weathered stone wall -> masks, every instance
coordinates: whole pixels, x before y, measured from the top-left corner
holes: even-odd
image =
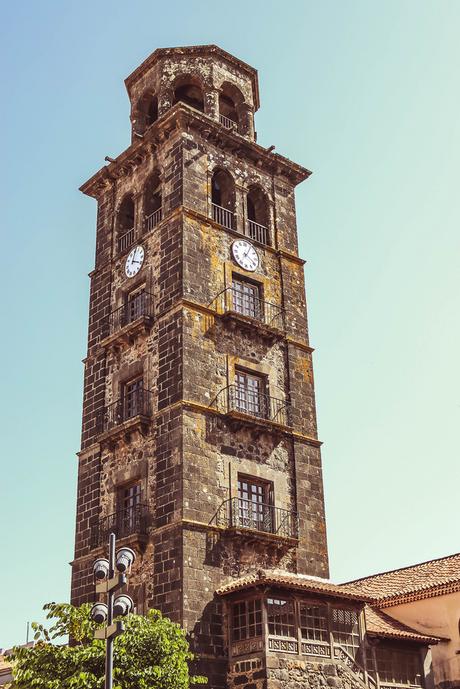
[[[337,662],[322,662],[279,655],[270,654],[266,656],[263,655],[232,661],[228,677],[228,689],[235,689],[364,689],[366,686],[357,675],[344,664]]]
[[[364,689],[365,685],[347,666],[337,663],[318,663],[295,659],[268,657],[267,662],[267,678],[266,689],[326,689],[330,687],[336,689]],[[249,689],[249,685],[242,684],[240,689]]]
[[[187,628],[194,649],[200,656],[197,669],[208,675],[213,689],[225,687],[226,659],[222,605],[213,592],[223,581],[265,566],[327,577],[327,557],[319,446],[317,441],[311,353],[308,343],[302,261],[297,257],[294,182],[264,158],[265,152],[253,144],[254,73],[221,55],[186,53],[164,54],[129,85],[134,132],[139,101],[147,92],[158,96],[160,121],[173,123],[146,130],[144,140],[134,137],[131,149],[105,170],[93,194],[98,200],[96,263],[91,279],[90,320],[85,377],[82,447],[80,458],[75,560],[73,569],[72,600],[77,603],[95,599],[91,568],[94,557],[104,552],[104,546],[94,547],[90,538],[98,520],[116,512],[118,490],[136,480],[142,485],[142,502],[148,506],[147,539],[125,540],[138,554],[128,585],[140,612],[154,606]],[[300,544],[282,539],[235,538],[216,522],[215,515],[224,502],[237,494],[238,472],[273,482],[276,506],[299,514]],[[272,396],[292,403],[291,428],[280,432],[231,423],[213,403],[219,392],[233,382],[237,365],[267,375]],[[231,286],[233,272],[259,281],[263,300],[286,309],[285,333],[272,337],[225,323],[214,300],[220,291]],[[114,440],[102,439],[96,422],[106,406],[120,398],[123,384],[142,373],[145,388],[151,390],[152,422]],[[246,273],[231,260],[231,246],[247,224],[247,193],[252,184],[264,190],[268,204],[270,246],[256,245],[261,264],[255,273]],[[130,338],[108,343],[108,315],[124,303],[127,293],[141,285],[153,296],[154,318],[149,327]],[[135,204],[135,244],[142,244],[145,254],[144,265],[136,277],[128,280],[124,271],[126,254],[118,251],[118,212],[129,193]],[[236,230],[225,230],[211,221],[211,176],[216,169],[228,170],[235,182]],[[227,133],[209,133],[219,120],[218,97],[225,84],[238,87],[244,102],[238,104],[242,125],[240,142],[224,145]],[[201,126],[190,127],[190,114],[171,109],[174,86],[187,74],[202,85],[205,97],[205,115],[197,114]],[[151,174],[160,174],[163,220],[150,232],[145,230],[145,192]],[[251,689],[262,681],[261,668],[253,669]]]
[[[247,220],[246,196],[250,187],[254,185],[262,189],[268,201],[269,231],[272,246],[297,256],[296,216],[293,184],[285,179],[278,179],[275,185],[273,175],[253,161],[244,159],[242,155],[223,148],[213,139],[204,137],[195,132],[186,132],[184,136],[184,167],[186,171],[184,178],[184,191],[183,202],[185,207],[207,217],[211,216],[210,201],[210,187],[212,174],[217,169],[226,170],[232,177],[235,184],[235,228],[242,232]],[[303,275],[295,268],[292,280],[298,283],[298,287],[303,291]],[[265,253],[270,253],[270,249],[262,249]],[[216,241],[222,238],[218,236]],[[295,296],[294,290],[291,296]],[[280,259],[276,258],[278,264]]]
[[[218,122],[219,118],[219,94],[227,84],[239,95],[242,101],[238,108],[241,125],[238,131],[250,139],[254,138],[253,114],[255,109],[254,96],[251,77],[234,64],[219,55],[204,55],[185,50],[182,54],[177,50],[173,53],[161,56],[139,76],[130,88],[131,110],[131,119],[133,123],[133,132],[137,131],[136,126],[139,120],[139,104],[146,95],[155,95],[158,99],[158,113],[161,118],[173,105],[174,89],[178,83],[189,77],[202,89],[204,97],[204,113]]]

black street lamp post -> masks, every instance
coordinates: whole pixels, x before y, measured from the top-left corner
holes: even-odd
[[[115,593],[127,584],[127,573],[135,559],[135,554],[133,550],[127,547],[121,548],[116,554],[116,537],[114,533],[110,533],[109,540],[109,559],[100,558],[94,562],[93,571],[96,581],[96,594],[107,594],[107,603],[95,603],[91,610],[91,618],[98,623],[107,623],[104,627],[98,628],[95,632],[95,638],[106,640],[105,685],[105,689],[113,689],[113,647],[114,639],[124,631],[124,626],[121,620],[113,621],[114,617],[125,616],[133,610],[134,605],[132,599],[125,594],[114,598]]]

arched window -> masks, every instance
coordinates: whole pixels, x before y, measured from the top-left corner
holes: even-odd
[[[120,252],[124,251],[133,244],[134,240],[135,208],[134,201],[132,195],[128,195],[123,200],[120,205],[117,216],[117,228],[118,248]]]
[[[265,194],[259,186],[253,186],[249,188],[247,196],[247,219],[248,217],[247,233],[252,239],[261,243],[266,244],[270,244],[269,233],[269,209],[268,200]]]
[[[158,172],[154,172],[149,178],[146,184],[144,194],[145,231],[150,231],[162,220],[162,190],[160,177]]]
[[[241,91],[233,84],[229,82],[224,82],[221,87],[219,95],[219,117],[221,125],[228,129],[234,129],[240,132],[242,110],[244,107],[244,97]]]
[[[204,99],[202,87],[197,80],[189,76],[183,76],[177,82],[174,91],[173,103],[182,102],[201,112],[204,112]]]
[[[149,102],[146,114],[146,125],[147,127],[154,123],[158,118],[158,100],[156,96],[152,96]]]
[[[232,99],[228,96],[224,94],[219,94],[219,113],[220,123],[227,129],[232,129],[238,127],[238,114],[236,109],[235,104]]]
[[[134,129],[136,133],[141,134],[158,119],[158,100],[157,96],[151,93],[145,93],[139,101],[135,110],[135,116]]]
[[[235,197],[235,187],[233,178],[228,172],[219,169],[215,171],[212,177],[211,188],[212,214],[213,220],[223,226],[230,229],[234,229]]]

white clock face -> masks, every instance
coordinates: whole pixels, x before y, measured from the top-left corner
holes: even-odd
[[[232,253],[235,260],[243,269],[252,272],[258,268],[259,264],[259,256],[254,246],[245,240],[237,240],[232,245]]]
[[[125,265],[125,273],[127,277],[133,277],[138,273],[142,266],[144,259],[144,249],[142,246],[138,245],[131,250],[126,260]]]

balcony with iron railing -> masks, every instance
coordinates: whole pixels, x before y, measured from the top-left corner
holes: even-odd
[[[260,534],[276,536],[286,539],[298,539],[298,519],[295,512],[268,504],[260,503],[238,497],[234,497],[223,502],[216,513],[212,521],[217,526],[238,531],[243,530]]]
[[[154,317],[154,299],[153,294],[144,291],[140,291],[132,296],[121,306],[111,312],[108,318],[108,336],[101,342],[101,346],[106,346],[118,343],[123,340],[130,342],[139,332],[147,330],[150,326]]]
[[[267,227],[263,225],[252,220],[248,219],[247,221],[247,225],[245,229],[245,235],[252,239],[252,240],[265,245],[270,245],[269,231]]]
[[[248,219],[244,228],[242,234],[254,241],[264,245],[270,245],[270,235],[268,227],[254,221]],[[238,231],[236,225],[236,217],[234,211],[223,207],[214,203],[211,204],[212,212],[212,218],[214,222],[227,229],[235,231]]]
[[[134,226],[126,231],[122,234],[118,236],[118,252],[123,253],[129,249],[133,245],[134,241]]]
[[[220,123],[225,129],[232,130],[237,130],[238,126],[238,123],[232,119],[221,114],[220,113],[219,118]]]
[[[147,535],[148,519],[148,506],[140,503],[131,507],[116,512],[100,519],[92,528],[91,535],[92,547],[98,547],[106,543],[111,532],[115,533],[118,540],[132,536],[141,541],[145,539]]]
[[[144,228],[144,232],[148,232],[152,230],[161,222],[162,218],[162,206],[150,214],[145,217]]]
[[[263,334],[273,337],[279,336],[283,334],[285,329],[284,316],[285,318],[285,311],[283,307],[263,300],[251,293],[246,293],[241,290],[234,287],[228,287],[220,292],[209,305],[209,308],[216,312],[218,315],[236,322],[243,327],[251,329],[256,328]]]
[[[258,426],[270,426],[274,428],[290,428],[290,401],[283,399],[275,398],[267,393],[244,388],[236,384],[232,384],[222,389],[216,396],[210,406],[220,412],[242,423]]]
[[[103,438],[112,439],[148,425],[150,421],[152,413],[152,398],[153,396],[151,391],[141,387],[127,393],[114,402],[106,406],[98,418],[98,429],[99,435]]]
[[[233,230],[235,229],[235,216],[234,212],[228,209],[222,207],[216,204],[212,203],[212,219],[218,224],[228,229]]]

